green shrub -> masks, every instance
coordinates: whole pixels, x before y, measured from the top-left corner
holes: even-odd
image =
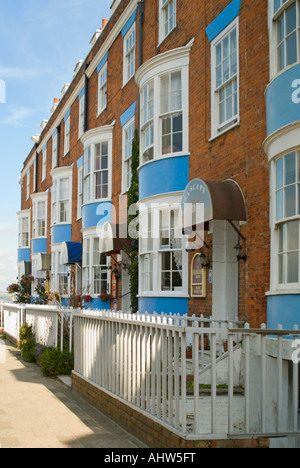
[[[19,348],[22,350],[25,344],[29,341],[35,341],[35,337],[33,333],[33,326],[26,323],[26,324],[20,327],[19,332]]]
[[[54,347],[49,347],[44,349],[41,355],[40,359],[40,363],[42,371],[46,376],[51,377],[56,377],[59,375],[70,375],[73,369],[74,364],[74,360],[73,353],[65,352],[67,351],[62,352],[58,349]]]
[[[36,362],[37,358],[36,353],[36,346],[37,346],[34,340],[30,339],[29,339],[23,345],[21,354],[25,361],[28,362],[32,363]]]

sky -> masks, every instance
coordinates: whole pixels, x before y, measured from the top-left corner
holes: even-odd
[[[90,48],[90,41],[96,30],[101,28],[102,19],[110,17],[111,0],[0,0],[0,215],[0,291],[6,291],[7,286],[16,280],[17,273],[18,223],[17,213],[20,209],[20,199],[21,195],[19,181],[23,164],[33,145],[32,136],[41,132],[40,126],[43,120],[49,120],[54,98],[60,98],[63,85],[71,82],[77,62],[86,58]]]

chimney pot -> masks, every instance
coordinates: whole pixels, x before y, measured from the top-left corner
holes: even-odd
[[[104,29],[108,21],[108,19],[102,19],[102,29]]]

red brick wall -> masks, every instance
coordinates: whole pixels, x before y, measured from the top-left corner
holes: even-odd
[[[270,442],[268,438],[231,439],[219,440],[188,440],[162,425],[157,421],[149,417],[144,413],[137,410],[118,399],[74,373],[72,375],[72,389],[81,395],[102,412],[115,421],[146,444],[150,448],[177,448],[187,449],[191,448],[195,449],[204,448],[269,448]]]
[[[248,261],[240,264],[240,318],[249,321],[253,327],[266,320],[266,302],[265,293],[269,288],[270,237],[269,228],[269,178],[266,157],[261,146],[266,136],[266,121],[264,92],[269,79],[267,8],[267,0],[254,0],[250,2],[242,2],[239,17],[240,125],[211,141],[211,72],[210,45],[204,29],[229,4],[231,0],[204,0],[196,4],[188,0],[177,1],[177,27],[159,46],[158,24],[159,0],[147,0],[145,4],[145,20],[143,34],[143,58],[145,62],[155,55],[187,44],[191,39],[195,38],[190,57],[189,142],[190,152],[190,178],[199,177],[205,180],[221,181],[228,178],[234,179],[240,186],[245,197],[247,210],[247,223],[240,229],[246,238]],[[97,119],[97,95],[98,77],[96,69],[89,80],[88,103],[88,129],[110,124],[115,120],[113,135],[113,178],[112,193],[114,206],[118,208],[121,186],[122,152],[122,132],[120,116],[138,97],[138,89],[133,78],[123,89],[123,39],[120,33],[108,52],[108,107]],[[72,241],[81,241],[81,222],[77,220],[77,159],[83,154],[83,147],[78,138],[78,98],[71,107],[71,137],[69,154],[64,158],[64,122],[61,114],[59,166],[73,164]],[[115,23],[130,1],[123,0],[108,23],[99,40],[89,54],[86,63],[91,61],[112,29]],[[38,157],[38,191],[44,191],[52,185],[51,170],[52,142],[51,137],[47,145],[47,179],[41,184],[41,153]],[[190,313],[211,313],[212,287],[207,283],[207,299],[191,299],[189,307]],[[42,134],[45,135],[84,73],[83,66],[54,113]],[[22,210],[31,207],[31,200],[25,201],[26,176],[24,180]],[[49,192],[48,217],[48,237],[50,232],[51,197]],[[138,40],[136,54],[136,70],[138,66]],[[211,245],[212,237],[207,235],[207,243]],[[31,187],[33,187],[33,167],[31,173]],[[137,17],[136,27],[137,37],[139,24]],[[47,245],[50,252],[50,237]],[[136,126],[139,119],[136,112]],[[207,255],[211,258],[211,248]]]

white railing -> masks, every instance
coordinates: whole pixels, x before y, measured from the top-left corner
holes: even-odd
[[[19,341],[19,328],[26,323],[33,327],[33,332],[35,336],[35,341],[44,345],[58,347],[63,350],[64,344],[64,340],[68,340],[69,349],[71,352],[73,345],[73,325],[72,310],[66,309],[61,309],[55,306],[45,306],[26,304],[0,303],[1,319],[4,331],[6,333],[17,341]]]
[[[134,315],[108,312],[87,312],[73,313],[74,325],[75,373],[163,424],[190,439],[202,437],[226,437],[235,435],[288,434],[298,433],[298,365],[291,363],[292,341],[284,338],[296,338],[297,331],[283,331],[255,330],[235,328],[230,324],[225,328],[216,327],[204,328],[202,321],[169,316]],[[205,335],[209,338],[210,350],[199,350],[199,344]],[[188,337],[192,339],[193,359],[186,357]],[[292,375],[290,387],[288,375]],[[223,350],[225,343],[228,351]]]
[[[6,333],[15,340],[19,342],[19,330],[21,326],[25,323],[25,310],[23,306],[17,304],[9,303],[0,303],[1,319],[1,324],[2,324],[1,328],[3,328],[5,333]]]
[[[175,315],[139,314],[135,315],[96,310],[71,310],[52,307],[0,303],[1,319],[6,333],[18,340],[20,326],[26,322],[33,325],[37,341],[46,345],[63,346],[63,338],[65,330],[69,340],[69,349],[74,349],[75,365],[74,372],[104,390],[176,432],[189,439],[260,435],[299,435],[298,407],[299,403],[299,368],[300,344],[298,327],[293,330],[268,330],[263,326],[258,330],[253,330],[239,322],[231,323],[227,321],[217,322],[208,319]],[[187,351],[192,351],[192,356],[187,355]],[[206,339],[209,346],[204,346]]]

